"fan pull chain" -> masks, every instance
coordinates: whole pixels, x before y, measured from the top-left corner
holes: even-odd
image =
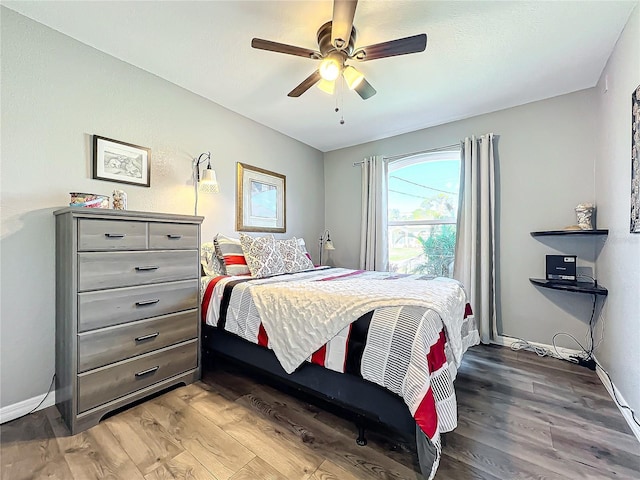
[[[343,103],[344,95],[344,84],[345,82],[343,77],[341,75],[340,80],[340,109],[342,112],[340,122],[339,120],[340,125],[344,125],[345,124],[344,115],[343,117],[344,107]],[[335,111],[338,111],[337,107]]]

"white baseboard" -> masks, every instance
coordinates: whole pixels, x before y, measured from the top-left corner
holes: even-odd
[[[633,420],[631,412],[627,409],[620,407],[616,401],[616,397],[623,405],[629,405],[624,399],[622,395],[615,385],[610,381],[607,375],[602,368],[596,365],[596,372],[603,384],[605,388],[624,417],[636,438],[640,441],[640,427]]]
[[[30,413],[43,399],[43,395],[38,395],[38,396],[0,408],[0,425]],[[50,406],[55,405],[55,392],[51,392],[38,408],[37,410],[41,410]]]
[[[552,344],[551,345],[530,341],[526,341],[531,345],[542,348],[548,351],[550,356],[566,360],[568,357],[578,355],[582,353],[582,351],[565,348],[561,347],[557,347],[557,354]],[[522,340],[522,339],[506,336],[498,336],[492,340],[492,343],[503,346],[510,347],[515,343]]]
[[[634,422],[630,411],[621,407],[615,400],[616,397],[623,405],[628,405],[617,388],[609,379],[602,369],[597,366],[596,371],[605,388],[622,414],[638,441],[640,441],[640,427]],[[491,343],[508,347],[521,340],[513,337],[502,336],[497,336]],[[559,354],[566,358],[570,356],[581,354],[583,351],[558,347],[557,349]],[[563,358],[557,355],[552,345],[548,345],[536,342],[529,341],[528,343],[535,346],[543,348],[548,350],[550,355],[557,358]],[[615,389],[615,398],[614,396]]]

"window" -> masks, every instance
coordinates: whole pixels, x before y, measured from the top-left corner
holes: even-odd
[[[401,273],[420,273],[430,275],[452,277],[453,269],[460,176],[460,152],[455,150],[414,156],[391,162],[388,169],[388,220],[389,266],[390,271]]]

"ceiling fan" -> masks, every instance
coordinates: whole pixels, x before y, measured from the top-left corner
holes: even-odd
[[[251,44],[253,48],[308,58],[321,61],[318,69],[287,94],[291,97],[299,97],[317,82],[320,89],[330,94],[335,91],[336,80],[342,75],[348,87],[357,92],[364,101],[376,94],[376,90],[355,67],[346,64],[348,60],[366,61],[407,54],[421,52],[426,49],[427,37],[424,33],[355,49],[356,33],[353,21],[358,0],[334,0],[332,20],[322,25],[317,32],[318,51],[257,38],[253,38]]]

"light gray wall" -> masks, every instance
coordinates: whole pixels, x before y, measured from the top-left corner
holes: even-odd
[[[596,163],[596,195],[599,219],[611,230],[597,263],[597,268],[600,279],[610,289],[602,317],[597,327],[598,332],[604,324],[604,339],[600,348],[596,349],[596,356],[611,375],[613,381],[640,419],[640,234],[629,234],[630,220],[630,198],[631,96],[633,91],[640,86],[640,2],[632,14],[607,64],[597,87],[599,114],[600,143]],[[605,92],[605,81],[609,90]]]
[[[1,229],[0,408],[46,393],[54,368],[54,210],[68,204],[70,191],[90,192],[110,195],[113,189],[121,188],[128,192],[129,210],[192,214],[194,203],[191,169],[192,158],[210,149],[221,189],[220,195],[200,195],[199,214],[206,216],[202,229],[203,240],[212,239],[216,232],[232,234],[235,227],[235,170],[237,160],[287,175],[287,235],[302,236],[312,247],[321,230],[324,210],[323,165],[321,152],[227,110],[177,86],[80,43],[0,6],[2,26],[1,147]],[[151,188],[124,185],[91,179],[91,134],[96,134],[152,148]]]
[[[550,344],[555,332],[567,332],[584,341],[591,310],[590,296],[536,288],[530,283],[528,277],[544,278],[544,255],[555,253],[576,253],[579,257],[578,266],[591,270],[594,263],[595,244],[593,239],[558,239],[541,241],[530,237],[530,231],[560,228],[577,223],[574,208],[578,203],[594,201],[594,165],[597,143],[595,109],[596,93],[594,88],[530,104],[348,148],[325,153],[325,225],[330,229],[336,250],[331,254],[334,263],[348,267],[357,267],[359,258],[360,184],[360,168],[352,166],[353,162],[373,154],[392,155],[417,151],[456,143],[464,137],[492,132],[499,135],[497,150],[499,170],[499,247],[497,253],[499,262],[498,295],[499,311],[498,330],[502,334]],[[558,337],[558,345],[577,348],[569,339]]]

